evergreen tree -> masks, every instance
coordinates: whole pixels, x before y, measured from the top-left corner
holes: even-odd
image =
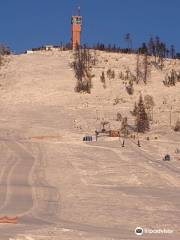
[[[142,96],[141,94],[140,96],[137,108],[136,123],[136,127],[138,132],[142,132],[143,133],[148,130],[149,130],[149,121],[148,116],[146,112]]]
[[[133,111],[131,112],[133,116],[137,116],[138,110],[137,103],[135,102]]]
[[[128,121],[127,117],[125,117],[122,119],[121,128],[121,134],[123,134],[125,136],[129,135],[128,134]]]

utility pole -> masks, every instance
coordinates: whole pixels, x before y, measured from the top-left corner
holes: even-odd
[[[170,112],[170,128],[172,124],[172,107],[171,105]]]

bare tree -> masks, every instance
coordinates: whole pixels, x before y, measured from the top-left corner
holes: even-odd
[[[91,74],[92,62],[92,60],[90,52],[85,46],[82,48],[78,46],[77,46],[74,53],[74,61],[72,64],[77,81],[75,89],[76,92],[81,92],[81,91],[89,93],[91,93],[92,83],[92,78],[95,76]]]
[[[132,41],[131,34],[129,33],[127,33],[124,38],[127,44],[128,53],[129,52],[133,51],[132,50]]]
[[[136,56],[136,83],[139,83],[140,77],[141,73],[140,75],[140,56],[139,51]]]
[[[10,48],[5,46],[6,45],[0,44],[0,69],[6,62],[10,61],[7,59],[7,56],[11,54],[11,52]]]
[[[148,56],[146,52],[144,55],[143,63],[144,69],[144,73],[143,80],[145,84],[147,83],[148,73],[149,75],[148,61]]]
[[[152,96],[150,95],[145,95],[144,100],[145,107],[148,109],[149,108],[151,108],[155,106],[154,100]]]
[[[120,112],[118,112],[117,115],[116,121],[122,121],[122,116]]]
[[[0,44],[0,55],[2,56],[6,55],[10,55],[11,53],[11,52],[10,48],[2,44]]]
[[[180,132],[180,121],[179,118],[176,122],[174,129],[174,131],[179,132]]]
[[[108,80],[113,79],[115,78],[115,71],[110,69],[108,69],[107,72],[107,77],[110,79]]]
[[[170,86],[175,86],[178,81],[179,83],[180,79],[180,72],[177,72],[173,69],[171,69],[171,71],[165,75],[165,80],[163,80],[164,85],[169,87]]]
[[[134,82],[130,80],[127,86],[126,85],[126,90],[129,95],[132,95],[134,92],[133,83]]]
[[[144,104],[147,111],[148,117],[149,120],[153,120],[153,109],[155,105],[153,97],[150,95],[146,95],[144,98]]]
[[[101,82],[103,83],[103,87],[106,88],[106,80],[104,71],[103,71],[100,77]]]
[[[109,122],[104,120],[102,121],[101,122],[102,130],[100,131],[105,132],[106,132],[105,126],[109,125]]]
[[[171,45],[170,50],[170,54],[171,58],[175,58],[175,49],[174,45]]]
[[[149,59],[149,57],[147,53],[141,54],[139,52],[137,53],[136,62],[136,83],[140,83],[138,82],[142,81],[146,84],[149,77],[150,77],[151,71],[151,63]]]

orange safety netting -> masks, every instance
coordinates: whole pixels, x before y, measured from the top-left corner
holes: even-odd
[[[0,217],[0,223],[7,223],[16,224],[18,221],[18,217],[12,217],[2,216],[4,217]]]

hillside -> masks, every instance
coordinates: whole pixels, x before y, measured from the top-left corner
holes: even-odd
[[[71,51],[49,51],[30,54],[14,55],[7,57],[5,65],[1,68],[0,89],[1,93],[0,106],[1,111],[0,124],[1,153],[1,205],[0,215],[19,215],[20,223],[9,232],[7,227],[1,228],[3,239],[14,237],[23,240],[27,235],[35,239],[60,239],[64,240],[69,239],[107,240],[114,239],[137,239],[134,230],[138,225],[147,228],[165,228],[174,230],[174,240],[180,236],[179,228],[180,166],[180,155],[174,151],[180,147],[180,133],[174,132],[172,128],[175,124],[179,116],[180,96],[180,83],[170,87],[164,86],[163,81],[166,73],[168,73],[173,69],[180,72],[180,60],[166,60],[164,69],[162,71],[152,66],[151,74],[147,84],[142,83],[135,85],[133,95],[128,94],[123,80],[118,77],[120,73],[129,70],[135,73],[137,56],[135,55],[115,53],[96,52],[99,63],[93,67],[92,71],[95,75],[91,94],[76,93],[74,89],[76,81],[70,64],[73,60],[73,55]],[[155,102],[153,120],[148,133],[139,135],[142,147],[138,149],[136,141],[125,140],[125,148],[122,148],[119,138],[103,138],[96,142],[84,143],[81,139],[86,135],[94,135],[95,130],[99,129],[102,119],[109,121],[112,129],[120,129],[120,122],[116,121],[118,112],[127,117],[130,125],[134,126],[134,119],[131,112],[140,95],[152,95]],[[104,90],[100,78],[102,71],[106,72],[109,68],[115,71],[116,78],[111,80],[106,79],[107,86]],[[172,162],[161,161],[165,153],[172,154]],[[158,239],[172,239],[172,236],[161,234]],[[143,239],[157,239],[156,236],[145,235]],[[119,99],[117,104],[114,104],[115,99]],[[145,140],[148,135],[151,141]],[[170,125],[170,110],[171,114],[171,128]],[[23,190],[21,184],[25,184]],[[6,190],[2,186],[6,186]]]
[[[22,55],[10,57],[9,62],[5,66],[2,72],[1,83],[1,89],[2,93],[1,101],[3,105],[7,105],[12,107],[20,104],[25,106],[29,104],[34,104],[42,106],[59,106],[67,108],[67,114],[75,115],[75,119],[82,120],[81,125],[83,131],[89,130],[94,131],[95,127],[94,118],[108,118],[112,119],[116,118],[117,112],[121,112],[131,119],[132,117],[130,113],[133,109],[134,103],[138,101],[141,92],[144,97],[146,94],[153,96],[155,104],[154,113],[154,123],[159,122],[158,126],[168,125],[167,111],[169,111],[171,106],[173,114],[172,121],[172,126],[178,118],[178,110],[180,99],[179,93],[180,87],[178,82],[175,87],[165,87],[163,81],[166,73],[169,73],[171,69],[180,71],[180,60],[166,60],[164,69],[161,71],[152,66],[151,75],[146,85],[142,83],[134,86],[135,90],[133,95],[129,95],[126,90],[123,80],[119,78],[119,74],[128,70],[135,74],[136,62],[136,55],[112,53],[108,53],[97,51],[98,62],[92,71],[96,78],[93,78],[93,87],[91,95],[74,93],[74,89],[76,81],[74,77],[73,71],[70,67],[73,57],[72,53],[68,51],[63,52],[37,52],[31,55]],[[115,71],[115,79],[109,80],[106,76],[106,89],[103,88],[103,85],[100,81],[100,76],[103,70],[106,74],[107,69],[111,69]],[[113,104],[116,98],[120,102],[116,105]],[[89,116],[92,120],[88,120]]]

